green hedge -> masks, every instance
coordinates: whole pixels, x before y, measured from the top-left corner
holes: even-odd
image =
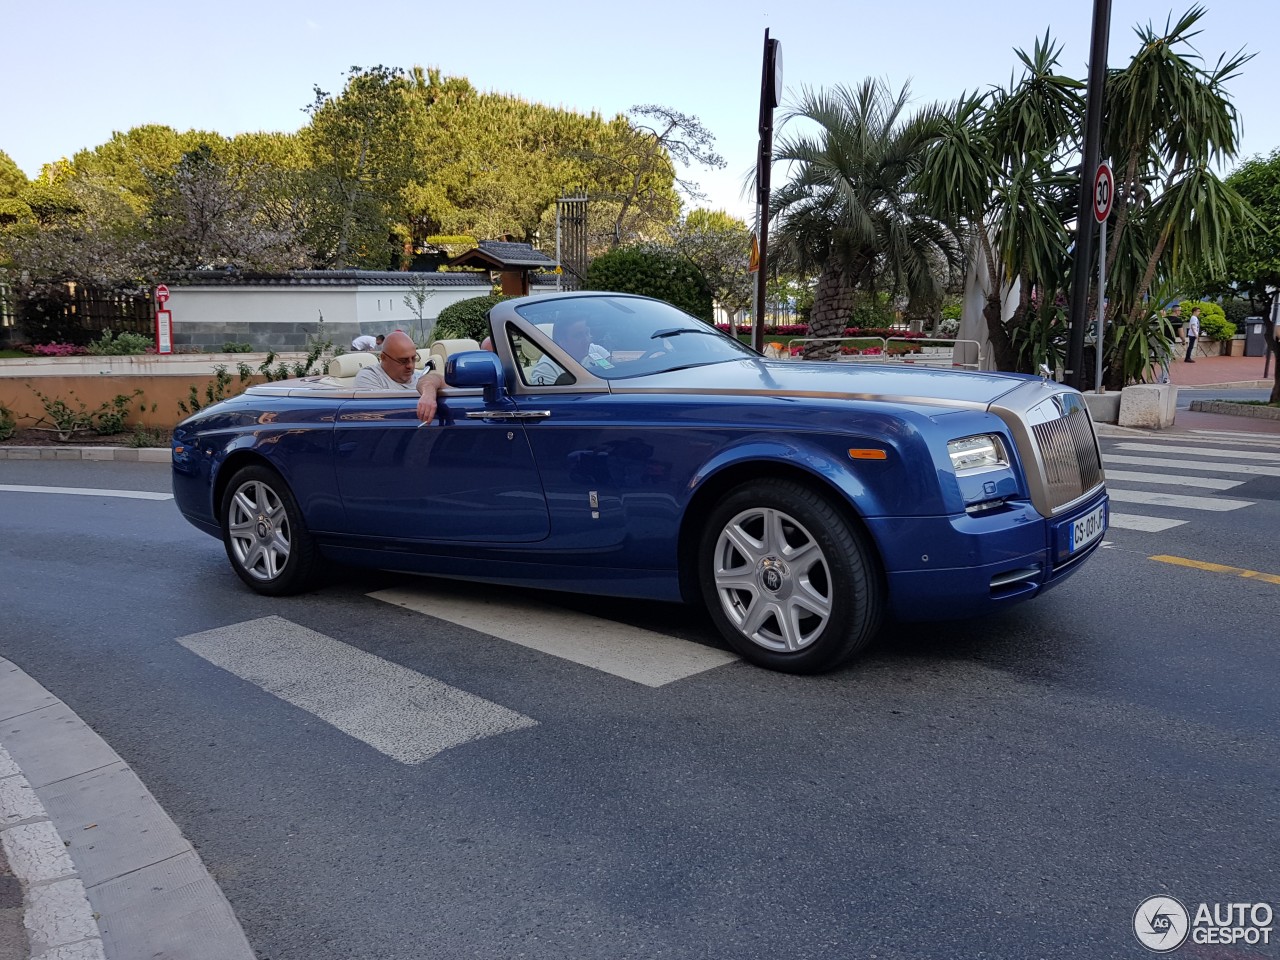
[[[586,289],[639,294],[664,300],[692,315],[709,322],[713,319],[712,292],[702,274],[690,261],[673,250],[647,246],[636,246],[616,249],[598,257],[589,265]]]
[[[470,338],[478,342],[490,335],[487,314],[494,305],[509,298],[498,293],[459,301],[441,310],[435,324],[433,336],[438,339]]]

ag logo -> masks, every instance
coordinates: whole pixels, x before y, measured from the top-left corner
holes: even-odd
[[[1186,941],[1189,930],[1189,915],[1186,909],[1177,899],[1166,896],[1153,896],[1142,902],[1135,912],[1133,923],[1135,935],[1143,946],[1156,953],[1166,953],[1175,950]]]

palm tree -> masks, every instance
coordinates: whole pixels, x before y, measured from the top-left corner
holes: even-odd
[[[1109,296],[1133,324],[1146,309],[1143,301],[1160,273],[1175,280],[1189,269],[1221,273],[1226,238],[1248,218],[1238,194],[1214,173],[1212,166],[1237,154],[1238,117],[1224,86],[1253,55],[1240,52],[1231,57],[1221,56],[1212,69],[1206,69],[1191,44],[1206,9],[1198,6],[1188,10],[1176,23],[1168,19],[1161,33],[1149,25],[1134,29],[1141,47],[1125,69],[1111,73],[1107,87],[1106,146],[1114,156],[1117,175],[1116,202],[1106,261],[1120,267],[1114,288],[1108,283]]]
[[[1060,47],[1046,33],[1029,54],[1015,50],[1025,72],[1007,87],[961,97],[944,112],[939,135],[927,152],[919,185],[944,218],[963,227],[971,251],[987,274],[987,293],[984,314],[998,369],[1033,369],[1052,338],[1039,332],[1056,321],[1055,295],[1064,288],[1070,239],[1064,224],[1074,216],[1074,191],[1078,172],[1066,166],[1075,147],[1083,111],[1081,82],[1057,72]],[[1016,286],[1019,296],[1011,316],[1004,319],[1005,300]],[[1019,348],[1030,343],[1041,343],[1040,351]]]
[[[929,106],[907,117],[909,87],[894,94],[884,82],[867,79],[855,88],[838,86],[828,91],[805,90],[784,117],[783,126],[800,119],[817,124],[817,131],[780,138],[775,156],[792,164],[792,179],[771,198],[776,226],[774,235],[785,258],[800,272],[817,269],[819,275],[810,325],[813,337],[839,337],[849,319],[857,289],[941,298],[940,265],[958,266],[961,260],[954,230],[918,195],[916,180],[925,150],[937,136],[940,119],[938,109]],[[834,354],[834,345],[807,353],[810,357]]]

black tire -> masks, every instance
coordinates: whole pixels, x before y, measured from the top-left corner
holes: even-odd
[[[282,596],[306,590],[314,581],[321,567],[319,550],[307,528],[297,503],[287,485],[277,472],[263,465],[251,465],[236,471],[224,492],[219,513],[227,556],[235,572],[250,588],[263,595]]]
[[[703,600],[714,622],[734,649],[746,659],[762,667],[793,673],[813,673],[832,669],[868,647],[880,624],[884,590],[876,561],[863,536],[829,497],[813,487],[787,480],[769,479],[746,483],[731,491],[712,511],[703,530],[698,555],[698,578]]]

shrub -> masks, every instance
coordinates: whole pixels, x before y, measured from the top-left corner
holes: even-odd
[[[36,420],[37,424],[44,423],[57,432],[59,440],[64,441],[71,439],[76,433],[86,431],[92,427],[92,415],[87,408],[76,396],[74,392],[70,393],[71,400],[76,403],[76,407],[59,397],[50,397],[33,388],[33,392],[40,401],[45,414]]]
[[[227,397],[227,388],[232,381],[225,365],[215,365],[214,370],[214,380],[206,386],[204,403],[201,401],[197,388],[194,384],[190,385],[187,401],[178,400],[177,405],[180,413],[186,416],[192,415],[204,407],[219,402]]]
[[[886,293],[871,294],[859,291],[855,296],[849,324],[854,327],[887,327],[896,322],[891,300]]]
[[[138,389],[131,395],[118,394],[111,400],[103,404],[93,416],[92,431],[100,435],[112,435],[123,431],[128,413],[128,409],[134,398],[142,394],[142,390]]]
[[[654,246],[634,246],[613,250],[594,259],[588,270],[586,289],[639,294],[665,300],[691,315],[710,322],[713,316],[713,297],[707,281],[691,261],[669,248]]]
[[[16,429],[16,419],[13,413],[4,405],[0,403],[0,441],[8,440],[12,436]]]
[[[481,341],[490,334],[487,316],[490,309],[499,302],[510,298],[499,293],[459,301],[444,308],[440,312],[435,324],[434,335],[437,339],[448,339],[467,338]]]
[[[253,352],[253,347],[251,343],[243,342],[225,342],[222,347],[222,352],[227,353],[248,353]]]
[[[88,348],[68,343],[49,343],[47,344],[31,344],[23,347],[24,351],[36,356],[46,356],[57,357],[83,355],[89,353]]]
[[[944,306],[943,319],[937,324],[937,335],[941,337],[950,338],[955,338],[958,334],[961,322],[959,316],[953,317],[947,316],[946,309]]]
[[[154,342],[152,338],[129,332],[121,332],[113,336],[112,331],[103,328],[101,338],[89,342],[86,352],[92,355],[114,356],[121,355],[137,355],[145,353],[150,349],[154,349]]]
[[[59,397],[51,397],[31,388],[43,407],[44,415],[36,420],[37,424],[46,423],[57,432],[59,441],[69,441],[78,433],[89,431],[102,435],[118,433],[123,429],[128,409],[134,398],[143,394],[140,389],[129,395],[118,395],[91,412],[70,390],[69,395],[75,406]]]
[[[170,432],[160,428],[147,427],[137,423],[134,428],[133,432],[125,441],[127,446],[137,448],[167,447],[170,443]]]
[[[1235,334],[1237,327],[1226,319],[1223,308],[1216,303],[1192,300],[1184,300],[1181,305],[1184,322],[1190,317],[1190,313],[1193,308],[1199,307],[1201,311],[1200,324],[1200,335],[1206,338],[1220,340],[1231,339]]]
[[[1235,325],[1238,330],[1250,317],[1255,316],[1256,312],[1249,300],[1241,299],[1231,299],[1223,301],[1222,305],[1226,320]]]

